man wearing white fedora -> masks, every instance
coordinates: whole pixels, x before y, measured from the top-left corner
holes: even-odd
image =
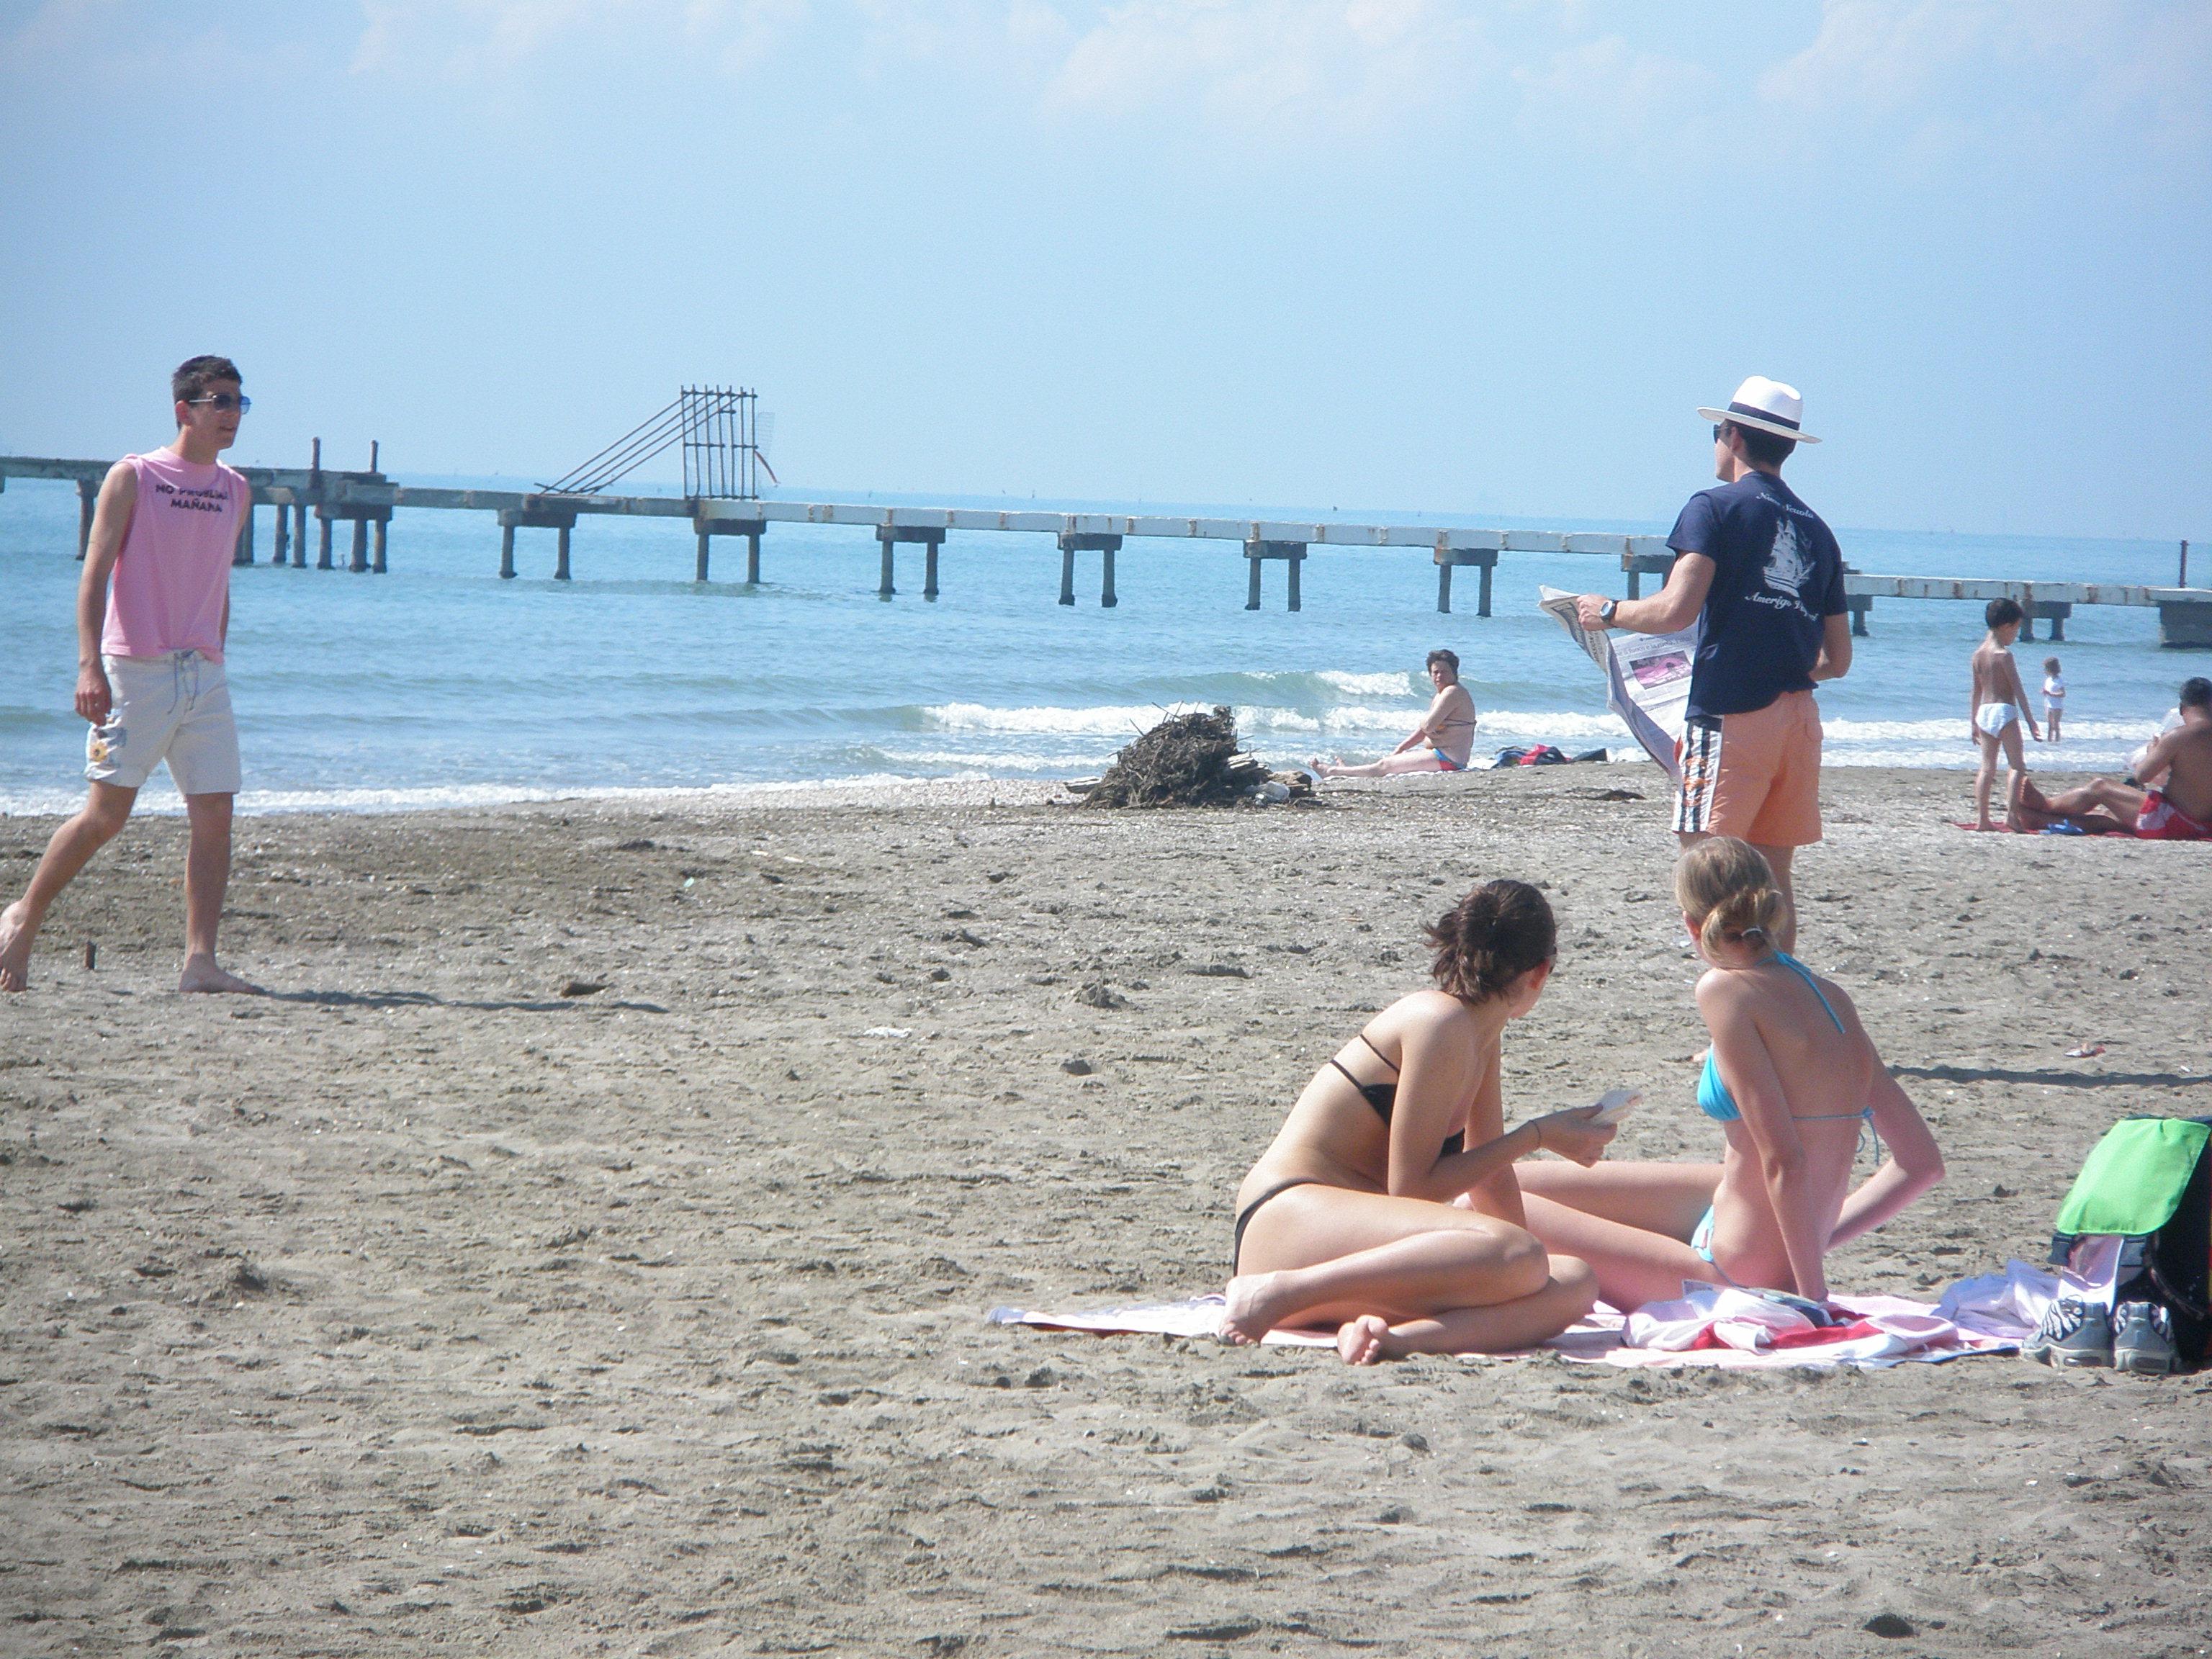
[[[1798,444],[1820,441],[1802,430],[1802,400],[1796,388],[1755,374],[1744,381],[1725,409],[1699,408],[1698,416],[1712,422],[1717,486],[1692,496],[1668,540],[1677,555],[1662,593],[1639,601],[1583,594],[1577,604],[1582,625],[1663,635],[1698,624],[1673,828],[1685,847],[1713,834],[1741,837],[1765,854],[1790,908],[1773,943],[1785,953],[1794,947],[1797,921],[1790,871],[1795,849],[1821,839],[1819,793],[1821,726],[1811,690],[1815,682],[1847,673],[1851,657],[1839,547],[1831,530],[1782,480],[1779,469]]]

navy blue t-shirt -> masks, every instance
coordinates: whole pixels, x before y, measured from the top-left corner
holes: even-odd
[[[1703,611],[1686,712],[1691,717],[1712,717],[1765,708],[1786,691],[1808,690],[1825,635],[1823,618],[1845,612],[1841,556],[1832,532],[1780,478],[1754,471],[1731,483],[1699,492],[1685,506],[1668,538],[1669,547],[1713,559],[1717,568]]]

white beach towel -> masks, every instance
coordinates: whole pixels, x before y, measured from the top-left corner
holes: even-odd
[[[1709,1285],[1686,1286],[1685,1297],[1624,1316],[1601,1304],[1590,1316],[1535,1350],[1571,1361],[1638,1369],[1883,1368],[1905,1362],[1936,1363],[1973,1354],[2015,1352],[2042,1316],[2040,1305],[2022,1322],[2034,1292],[2031,1280],[2022,1298],[2008,1291],[1969,1293],[1953,1318],[1943,1308],[1893,1297],[1832,1297],[1831,1304],[1853,1316],[1851,1322],[1823,1329],[1801,1314],[1738,1290]],[[1059,1312],[995,1307],[988,1316],[990,1322],[1099,1334],[1150,1334],[1191,1338],[1218,1337],[1226,1299],[1218,1291],[1178,1302]],[[1267,1345],[1332,1347],[1334,1332],[1278,1329],[1263,1339]],[[1986,1282],[1969,1279],[1954,1291]],[[1510,1357],[1466,1355],[1467,1359]],[[2006,1284],[2001,1274],[1986,1281]]]

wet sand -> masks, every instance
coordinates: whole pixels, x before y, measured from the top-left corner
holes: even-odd
[[[225,957],[281,994],[258,1001],[172,995],[181,921],[182,824],[137,823],[57,907],[26,995],[0,1005],[0,1415],[9,1537],[0,1547],[0,1650],[9,1654],[1168,1653],[2198,1654],[2212,1644],[2212,1376],[2148,1382],[1986,1359],[1871,1374],[1618,1374],[1543,1359],[1419,1361],[1353,1372],[1324,1352],[1050,1335],[985,1326],[987,1308],[1178,1297],[1218,1284],[1235,1185],[1311,1070],[1375,1007],[1424,979],[1419,928],[1474,880],[1510,872],[1547,883],[1562,916],[1562,972],[1508,1044],[1508,1118],[1640,1086],[1620,1156],[1711,1156],[1717,1133],[1690,1105],[1699,1035],[1673,909],[1658,775],[1614,766],[1333,787],[1322,808],[1158,814],[1085,812],[1021,785],[484,811],[241,820]],[[1832,771],[1829,842],[1802,860],[1802,954],[1844,982],[1947,1151],[1949,1181],[1887,1229],[1833,1258],[1838,1289],[1917,1293],[2043,1250],[2056,1205],[2087,1147],[2121,1114],[2212,1112],[2212,849],[1961,834],[1970,780],[1956,775]],[[0,819],[0,886],[19,888],[52,823]]]

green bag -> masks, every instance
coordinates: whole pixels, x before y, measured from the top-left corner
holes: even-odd
[[[2075,1237],[2096,1234],[2142,1237],[2159,1231],[2173,1218],[2212,1134],[2212,1122],[2198,1120],[2140,1118],[2123,1121],[2109,1130],[2089,1155],[2059,1212],[2055,1231]]]
[[[2130,1118],[2115,1124],[2092,1151],[2060,1209],[2049,1261],[2063,1266],[2083,1237],[2115,1236],[2121,1241],[2116,1298],[2142,1297],[2163,1303],[2172,1316],[2177,1352],[2185,1364],[2201,1363],[2212,1349],[2212,1118]]]

